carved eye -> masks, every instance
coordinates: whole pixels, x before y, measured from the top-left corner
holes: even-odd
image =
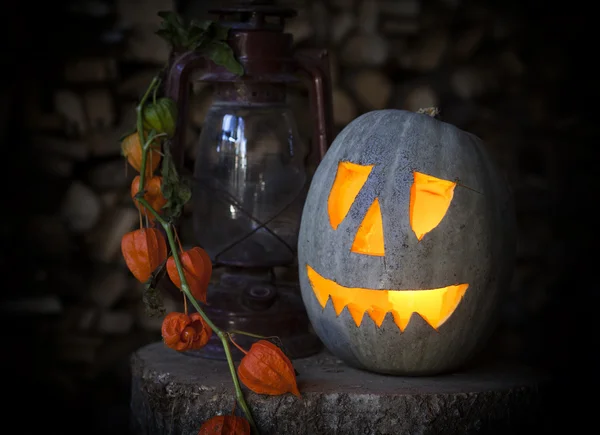
[[[347,162],[340,162],[328,201],[328,213],[331,226],[335,231],[346,216],[360,191],[366,182],[374,165],[363,165]],[[351,248],[351,252],[375,256],[385,256],[383,225],[379,201],[376,197],[369,207],[357,231]]]
[[[328,200],[328,212],[331,226],[336,231],[339,225],[343,221],[355,200],[356,197],[365,183],[374,165],[360,165],[348,162],[339,162],[336,176]]]
[[[414,179],[410,193],[409,218],[411,228],[419,241],[429,232],[433,229],[438,226],[447,212],[453,197],[453,194],[456,183],[438,178],[418,172],[414,172]]]
[[[429,232],[439,225],[446,213],[452,200],[456,183],[414,171],[414,180],[410,190],[409,223],[419,242]],[[335,231],[345,218],[360,191],[366,182],[374,165],[363,165],[347,162],[340,162],[328,200],[328,214],[331,226]],[[385,256],[383,224],[379,199],[376,197],[369,207],[357,231],[351,248],[351,252],[375,256]]]
[[[307,274],[319,303],[324,308],[329,298],[331,298],[336,314],[340,315],[343,309],[347,308],[357,327],[361,324],[365,311],[379,328],[387,313],[392,312],[395,323],[402,332],[406,328],[414,311],[418,313],[436,330],[454,311],[468,287],[467,283],[432,289],[408,290],[377,290],[353,287],[343,287],[339,284],[320,275],[307,264]],[[413,172],[414,179],[410,191],[409,216],[410,225],[418,240],[439,225],[446,213],[452,200],[456,183],[418,172]],[[346,162],[340,162],[328,200],[328,213],[331,226],[335,231],[345,218],[372,171],[374,165],[362,165]],[[368,208],[354,238],[351,251],[357,253],[374,256],[385,256],[383,225],[379,199],[376,197]]]

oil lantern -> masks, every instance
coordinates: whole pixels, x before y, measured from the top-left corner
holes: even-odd
[[[296,10],[276,5],[274,1],[241,1],[234,5],[208,11],[217,16],[219,24],[230,28],[228,42],[244,70],[243,76],[236,75],[208,60],[197,52],[172,53],[166,91],[178,103],[179,115],[171,149],[176,160],[182,166],[185,127],[191,83],[195,80],[209,82],[214,90],[213,103],[207,113],[196,148],[192,188],[192,214],[195,242],[210,254],[216,274],[208,290],[206,313],[224,331],[242,330],[260,335],[276,335],[291,358],[306,357],[320,350],[322,344],[313,332],[302,301],[297,280],[285,281],[278,279],[275,271],[282,267],[297,271],[297,245],[301,214],[311,178],[310,162],[314,168],[324,155],[332,139],[331,88],[327,50],[294,51],[292,35],[284,32],[285,20],[296,16]],[[286,102],[286,87],[303,81],[303,76],[310,84],[310,106],[305,109],[314,115],[313,143],[305,146],[299,134],[292,111]],[[216,359],[225,359],[221,343],[214,335],[212,341],[193,355]],[[250,345],[251,338],[239,335],[235,339],[242,346]],[[233,356],[240,359],[241,352]]]

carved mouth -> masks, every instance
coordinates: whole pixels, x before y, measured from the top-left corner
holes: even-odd
[[[306,265],[308,278],[315,295],[322,308],[325,308],[327,302],[330,297],[336,314],[338,317],[346,306],[357,327],[361,324],[364,314],[367,313],[377,326],[381,327],[385,317],[388,312],[392,314],[394,322],[400,330],[404,331],[410,320],[412,313],[417,313],[433,328],[437,330],[454,312],[468,288],[469,284],[458,284],[436,289],[406,290],[381,290],[362,288],[345,287],[329,279],[323,277],[310,266]]]

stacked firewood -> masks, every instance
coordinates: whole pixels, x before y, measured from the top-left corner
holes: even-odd
[[[396,108],[415,111],[423,107],[438,106],[442,119],[480,136],[509,178],[515,193],[519,222],[519,246],[517,267],[498,340],[505,355],[514,356],[536,344],[535,330],[524,327],[543,311],[558,254],[552,248],[553,222],[546,217],[554,199],[557,163],[554,144],[541,132],[558,121],[553,114],[548,89],[560,80],[561,69],[552,66],[553,58],[525,58],[520,48],[525,35],[523,23],[515,12],[466,0],[314,0],[294,3],[300,14],[286,25],[286,30],[294,35],[296,47],[326,47],[330,50],[335,131],[339,132],[349,121],[369,110]],[[28,218],[29,237],[45,258],[33,272],[45,291],[7,301],[7,309],[50,317],[56,336],[56,358],[60,363],[73,364],[92,374],[107,370],[144,342],[159,339],[160,319],[148,318],[143,309],[139,283],[128,273],[120,253],[121,236],[138,225],[138,214],[130,199],[130,185],[135,174],[120,155],[119,138],[134,126],[136,101],[168,58],[167,44],[154,34],[160,19],[155,12],[175,7],[167,0],[73,2],[72,15],[109,24],[97,36],[102,42],[97,50],[63,58],[62,73],[51,86],[50,96],[43,97],[46,76],[34,77],[29,89],[27,125],[38,168],[49,182],[38,187],[41,195],[52,195],[58,209],[39,210]],[[211,102],[211,85],[196,84],[190,105],[187,158],[193,164],[195,142]],[[311,141],[312,122],[308,115],[308,91],[300,87],[290,90],[289,98],[302,136]],[[180,301],[165,300],[174,307]],[[527,90],[533,80],[539,85]],[[68,369],[69,377],[79,372]]]

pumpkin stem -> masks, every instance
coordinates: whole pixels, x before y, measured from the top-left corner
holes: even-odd
[[[418,109],[416,113],[423,114],[425,114],[431,117],[436,118],[437,118],[440,112],[439,108],[437,107],[429,107],[425,108],[422,108]]]
[[[141,210],[139,209],[138,208],[139,224],[141,230],[143,227],[143,223]]]
[[[249,353],[245,350],[239,345],[235,342],[231,334],[229,333],[227,333],[229,339],[235,347],[239,349],[239,350],[245,354]]]

